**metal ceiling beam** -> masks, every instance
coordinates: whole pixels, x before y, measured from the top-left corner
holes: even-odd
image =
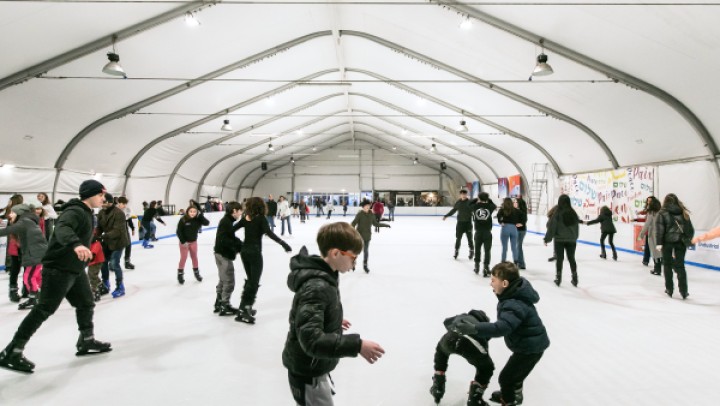
[[[379,37],[364,32],[348,30],[342,30],[341,35],[355,36],[369,40],[383,46],[414,59],[423,62],[467,80],[478,85],[480,85],[491,91],[495,92],[527,106],[531,107],[557,119],[568,123],[589,135],[603,150],[614,168],[618,168],[619,164],[615,156],[605,142],[593,131],[588,127],[577,120],[551,108],[543,104],[539,103],[470,74],[425,55],[419,53]]]
[[[360,73],[381,80],[385,83],[396,87],[400,89],[433,102],[455,112],[459,113],[468,118],[475,120],[500,131],[505,134],[529,144],[543,154],[548,161],[553,167],[558,176],[564,174],[556,160],[540,145],[534,141],[510,129],[485,118],[468,111],[437,98],[429,94],[370,71],[359,69],[347,68],[346,71]]]
[[[163,24],[184,15],[188,12],[196,11],[215,4],[221,1],[193,1],[171,10],[121,30],[115,33],[100,38],[32,66],[0,79],[0,91],[4,90],[9,87],[19,84],[41,75],[48,71],[68,63],[106,47],[112,45],[113,41],[117,42],[128,38],[147,30]]]
[[[430,1],[470,16],[480,21],[530,42],[539,45],[579,64],[601,73],[612,79],[624,84],[632,88],[640,90],[653,96],[667,104],[688,122],[702,140],[711,158],[720,153],[717,145],[707,129],[701,121],[691,110],[675,97],[658,87],[609,65],[601,62],[529,31],[469,6],[463,5],[455,1],[431,0]]]

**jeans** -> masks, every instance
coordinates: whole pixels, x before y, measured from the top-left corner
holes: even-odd
[[[388,210],[389,221],[394,221],[395,216],[394,215],[394,207],[389,207]]]
[[[155,223],[151,221],[152,222],[144,222],[143,220],[142,225],[145,231],[144,236],[144,241],[149,241],[150,239],[155,237],[156,227]]]
[[[518,230],[517,250],[518,254],[517,262],[520,267],[525,268],[526,265],[524,260],[523,243],[527,231],[525,230]]]
[[[275,225],[274,220],[275,216],[271,215],[267,215],[266,217],[269,225],[272,230],[274,231]]]
[[[84,271],[78,274],[44,267],[42,274],[42,281],[41,294],[38,303],[22,321],[13,339],[28,341],[37,330],[58,308],[64,297],[76,310],[76,318],[79,330],[83,332],[93,332],[93,317],[95,305],[87,276]]]
[[[287,223],[288,234],[292,235],[291,224],[290,220],[291,216],[284,216],[286,217],[281,217],[281,235],[284,235],[285,231],[285,224]]]
[[[123,281],[123,271],[120,265],[120,259],[122,256],[125,248],[122,248],[111,252],[110,256],[107,262],[109,265],[109,269],[115,273],[116,282],[119,286]]]
[[[510,246],[512,253],[513,258],[513,262],[519,262],[517,248],[518,237],[518,233],[517,228],[515,224],[502,224],[501,227],[501,233],[500,235],[502,247],[502,252],[501,259],[504,263],[506,261],[508,244],[508,239],[510,242]]]

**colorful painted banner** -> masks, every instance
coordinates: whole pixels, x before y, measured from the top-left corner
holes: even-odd
[[[510,197],[515,197],[522,196],[522,184],[521,177],[520,174],[508,177],[508,189]]]
[[[583,220],[594,219],[602,206],[608,206],[613,212],[614,220],[628,223],[638,217],[640,211],[644,209],[646,197],[653,195],[654,175],[654,167],[630,167],[624,169],[560,177],[561,192],[570,196],[572,204],[576,209]]]

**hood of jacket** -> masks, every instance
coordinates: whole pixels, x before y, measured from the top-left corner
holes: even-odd
[[[682,215],[683,212],[681,208],[677,205],[672,204],[668,204],[664,209],[666,211],[670,214],[674,216]]]
[[[314,278],[321,278],[325,280],[333,286],[338,286],[338,273],[331,269],[331,267],[319,255],[309,255],[307,249],[304,245],[300,250],[298,254],[292,257],[290,263],[290,273],[288,277],[287,284],[289,288],[292,292],[296,292],[307,280]]]
[[[534,304],[538,302],[540,298],[538,293],[532,286],[529,281],[522,277],[510,283],[508,287],[499,295],[496,295],[500,301],[511,299],[521,300],[522,301],[529,304]]]
[[[18,217],[18,221],[22,219],[26,219],[31,221],[35,223],[35,224],[39,224],[39,217],[33,212],[28,212]]]
[[[92,211],[83,201],[78,198],[73,198],[63,205],[62,204],[61,211],[63,211],[78,207],[85,211],[92,212]]]

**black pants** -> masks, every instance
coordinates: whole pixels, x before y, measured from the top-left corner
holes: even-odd
[[[28,341],[37,330],[58,308],[64,297],[76,310],[76,317],[79,330],[85,333],[92,333],[93,327],[93,317],[95,305],[87,276],[84,271],[77,274],[45,267],[42,271],[42,278],[41,293],[38,304],[34,306],[30,312],[21,323],[13,339]]]
[[[608,237],[608,242],[612,250],[613,256],[613,258],[617,258],[617,253],[614,244],[613,240],[614,238],[614,233],[608,233],[602,232],[601,235],[600,243],[601,249],[601,254],[604,258],[606,256],[605,241],[606,237]]]
[[[462,236],[465,235],[467,239],[469,249],[472,250],[474,249],[472,238],[472,221],[458,221],[456,227],[456,236],[455,249],[458,250],[461,244]]]
[[[485,230],[476,228],[475,235],[475,246],[476,250],[474,259],[476,265],[479,265],[481,258],[481,249],[484,249],[485,258],[483,262],[485,267],[489,267],[491,259],[492,237],[491,230]]]
[[[369,258],[369,248],[370,240],[364,240],[363,251],[363,263],[366,267],[367,266]]]
[[[130,242],[125,248],[124,255],[124,259],[125,263],[127,263],[131,262],[131,258],[132,240],[132,236],[129,230],[126,228],[127,233],[128,237],[128,241],[130,241]]]
[[[671,293],[674,292],[673,270],[677,275],[679,292],[684,296],[688,294],[687,277],[684,263],[687,247],[680,241],[676,242],[666,242],[662,247],[662,252],[663,272],[665,280],[665,287],[667,291]]]
[[[559,242],[555,241],[554,246],[556,257],[556,278],[558,281],[562,281],[562,274],[564,258],[567,252],[567,258],[570,265],[572,276],[575,279],[577,279],[577,267],[575,259],[576,242]]]
[[[263,269],[263,259],[261,249],[259,246],[245,244],[241,251],[241,258],[246,275],[246,279],[241,297],[241,306],[252,306],[255,302]]]
[[[482,385],[487,385],[489,382],[494,370],[494,365],[492,360],[488,354],[482,352],[468,340],[463,338],[459,340],[450,342],[455,348],[447,348],[442,339],[437,345],[434,357],[434,365],[435,371],[447,371],[449,356],[453,354],[458,354],[476,368],[476,371],[474,380]]]
[[[651,257],[651,253],[649,247],[649,239],[646,237],[644,245],[643,258],[643,264],[648,265]]]
[[[544,353],[526,354],[513,353],[504,367],[499,376],[499,382],[503,400],[507,403],[515,402],[515,390],[522,388],[524,381],[541,358]]]
[[[7,270],[9,274],[9,287],[17,289],[18,287],[18,278],[21,268],[21,263],[20,256],[9,255],[6,262],[7,266]],[[18,253],[20,254],[20,249],[18,249]]]

